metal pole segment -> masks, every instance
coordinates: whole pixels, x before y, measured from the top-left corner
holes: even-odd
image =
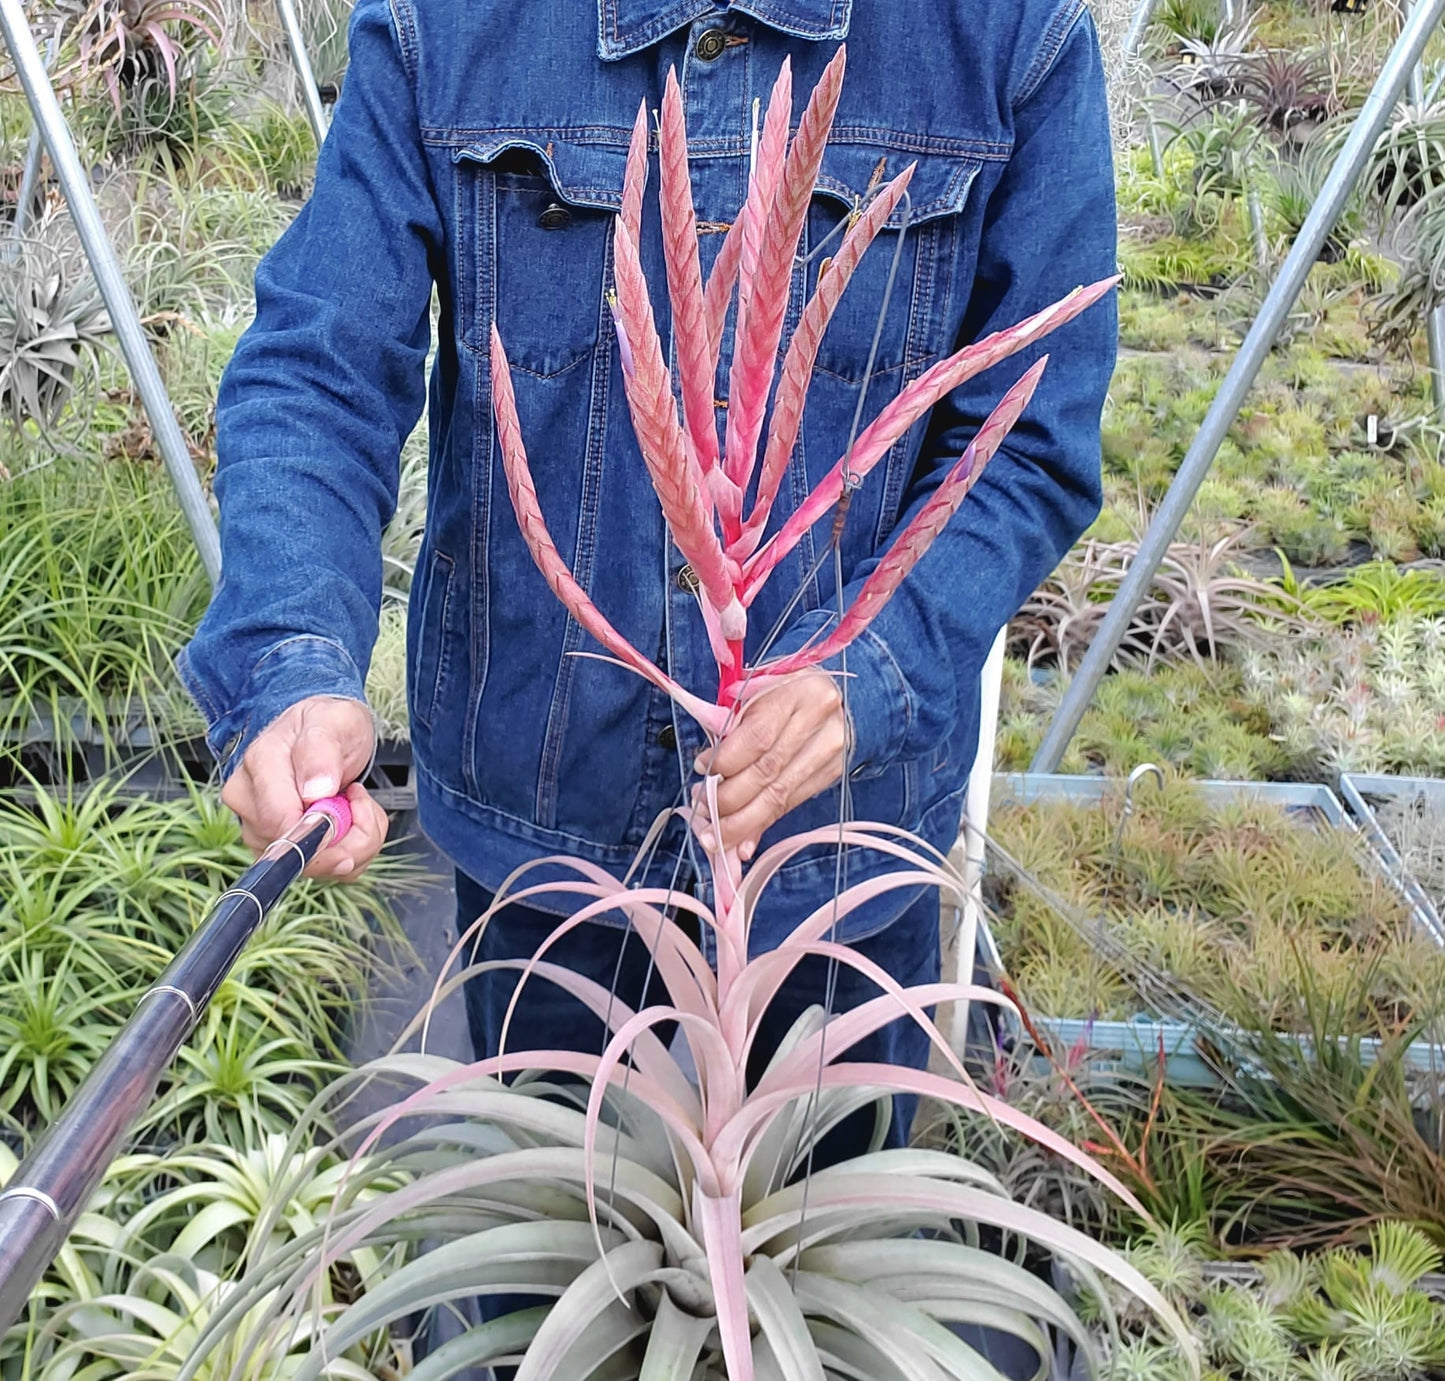
[[[1140,0],[1126,35],[1123,46],[1123,56],[1126,61],[1132,60],[1138,53],[1159,0]]]
[[[343,797],[313,803],[293,830],[268,848],[235,886],[220,898],[194,934],[139,1003],[54,1123],[43,1133],[0,1193],[0,1336],[21,1315],[33,1289],[85,1207],[136,1119],[148,1106],[162,1076],[247,943],[281,895],[322,847],[342,837],[350,826],[350,807]]]
[[[220,549],[218,531],[141,324],[139,314],[106,231],[89,184],[19,0],[0,0],[0,29],[9,48],[36,126],[40,131],[74,223],[166,465],[207,574],[214,585],[220,574]]]
[[[12,235],[18,239],[24,236],[29,219],[39,175],[42,147],[40,128],[36,122],[30,133],[12,227]],[[44,62],[47,74],[53,64],[59,48],[59,31],[50,38]]]
[[[1438,419],[1445,422],[1445,305],[1427,312],[1424,324],[1427,342],[1428,360],[1431,377],[1432,397]],[[1423,112],[1426,100],[1423,60],[1412,69],[1409,80],[1408,96],[1418,119]],[[1419,135],[1421,159],[1428,157],[1427,141],[1422,130]]]
[[[324,141],[328,127],[326,112],[322,103],[293,0],[276,0],[283,24],[296,73],[299,80],[309,122],[312,128],[318,150]]]
[[[1421,0],[1408,18],[1230,370],[1162,502],[1031,764],[1031,773],[1054,773],[1205,475],[1267,357],[1324,244],[1355,187],[1396,102],[1445,9],[1445,0]]]

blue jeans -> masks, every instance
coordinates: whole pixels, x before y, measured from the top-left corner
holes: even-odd
[[[587,924],[569,933],[550,950],[548,958],[612,990],[634,1010],[666,999],[665,987],[654,973],[649,984],[649,953],[638,935],[611,925]],[[600,1054],[605,1044],[603,1023],[569,993],[535,976],[526,984],[508,1034],[508,1050],[557,1048]],[[906,986],[937,982],[940,973],[939,910],[936,894],[929,891],[908,907],[898,919],[852,946]],[[810,955],[796,967],[766,1013],[750,1059],[749,1078],[755,1083],[796,1019],[809,1007],[826,1002],[829,962]],[[558,916],[510,905],[492,917],[473,950],[473,962],[530,958],[558,924]],[[517,973],[500,969],[476,976],[465,984],[466,1009],[476,1056],[483,1059],[497,1051],[504,1016],[516,984]],[[862,1041],[840,1058],[924,1068],[930,1050],[927,1036],[911,1019],[901,1018]],[[815,1167],[838,1162],[866,1152],[875,1121],[867,1109],[849,1118],[820,1142],[814,1161]],[[881,994],[881,989],[851,967],[837,966],[831,1009],[842,1012]],[[459,933],[463,933],[492,902],[492,894],[458,871],[457,886]],[[906,1146],[917,1099],[909,1095],[895,1096],[887,1146]]]

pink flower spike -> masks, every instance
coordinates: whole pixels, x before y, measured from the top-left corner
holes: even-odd
[[[850,228],[806,305],[789,344],[776,393],[755,505],[747,520],[740,540],[728,552],[741,561],[752,554],[760,541],[798,437],[818,349],[842,295],[862,257],[897,206],[911,180],[915,165],[911,164],[880,191],[858,221]]]
[[[791,63],[785,59],[773,88],[742,217],[742,242],[736,332],[739,343],[747,339],[767,223],[773,209],[783,168],[792,102]],[[772,361],[768,361],[765,369],[744,365],[740,350],[735,350],[729,384],[729,413],[725,467],[730,478],[742,489],[752,465],[752,456],[735,452],[735,440],[741,438],[735,418],[740,411],[746,416],[764,407],[772,376]]]
[[[716,377],[720,358],[721,341],[733,289],[737,282],[741,262],[743,217],[740,213],[729,227],[707,280],[704,297],[710,348],[710,377]]]
[[[674,68],[668,74],[661,115],[660,149],[662,222],[667,279],[672,308],[672,323],[685,420],[700,471],[706,476],[718,463],[719,447],[714,401],[714,374],[700,268],[696,220],[691,185],[683,103]]]
[[[764,668],[766,675],[779,676],[823,662],[855,640],[878,614],[960,506],[988,461],[994,456],[1031,399],[1047,364],[1047,355],[1030,368],[998,404],[961,457],[865,581],[857,597],[829,635],[817,643]]]
[[[845,58],[840,48],[811,95],[785,163],[777,191],[765,224],[758,258],[749,280],[747,313],[741,313],[730,382],[726,448],[730,476],[746,491],[755,465],[766,404],[772,385],[797,248],[841,92]],[[760,145],[759,163],[766,154]]]
[[[512,501],[524,540],[537,566],[565,608],[607,651],[667,694],[711,734],[719,737],[728,723],[728,711],[686,691],[641,654],[611,626],[570,572],[551,538],[540,509],[522,441],[509,365],[495,323],[492,329],[492,387],[498,439]]]
[[[864,477],[893,444],[947,393],[1062,326],[1102,298],[1120,281],[1117,275],[1075,291],[1014,326],[998,331],[933,366],[890,401],[857,439],[849,463],[853,474]],[[751,603],[767,577],[812,526],[833,509],[844,490],[842,458],[786,522],[775,538],[753,555],[744,568],[746,578],[742,596],[745,606]]]
[[[648,146],[648,127],[645,97],[639,107],[630,142],[625,169],[622,202],[620,216],[634,243],[640,243],[643,200],[648,170],[647,150]]]
[[[619,218],[614,233],[617,310],[631,349],[633,372],[623,380],[637,440],[675,544],[697,574],[705,594],[722,616],[725,635],[743,623],[743,612],[735,591],[740,575],[736,564],[726,557],[712,523],[711,508],[696,460],[691,456],[678,417],[669,371],[665,362],[636,246]]]

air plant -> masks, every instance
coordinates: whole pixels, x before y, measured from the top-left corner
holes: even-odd
[[[42,240],[13,241],[7,248],[5,271],[0,277],[0,416],[17,428],[30,423],[46,429],[56,423],[94,357],[97,346],[111,328],[94,281],[75,259]]]
[[[296,1381],[320,1374],[330,1354],[414,1309],[475,1294],[556,1298],[499,1316],[450,1345],[431,1373],[517,1361],[519,1381],[594,1377],[817,1381],[830,1377],[943,1378],[976,1374],[978,1356],[945,1324],[984,1317],[1047,1356],[1044,1323],[1090,1346],[1070,1307],[1024,1270],[975,1249],[976,1224],[1036,1243],[1137,1290],[1168,1319],[1167,1305],[1132,1268],[1090,1239],[1008,1199],[995,1179],[959,1157],[921,1150],[877,1151],[841,1165],[814,1168],[816,1143],[845,1116],[876,1104],[885,1127],[890,1094],[919,1094],[1025,1132],[1117,1192],[1124,1188],[1099,1164],[973,1085],[925,1010],[939,1003],[999,999],[974,987],[938,984],[908,990],[835,937],[838,923],[868,901],[899,889],[960,886],[947,862],[901,830],[843,822],[772,845],[746,871],[736,851],[700,829],[713,901],[661,887],[632,887],[580,859],[553,858],[520,870],[502,888],[493,907],[542,899],[579,905],[530,960],[487,965],[558,985],[600,1017],[609,1035],[603,1052],[507,1051],[469,1066],[405,1056],[387,1066],[424,1086],[374,1121],[360,1151],[385,1157],[385,1133],[420,1112],[474,1120],[417,1135],[393,1153],[417,1178],[365,1210],[339,1214],[321,1251],[256,1263],[254,1290],[279,1288],[274,1347],[285,1352],[292,1312],[336,1254],[460,1216],[449,1241],[380,1283],[315,1340]],[[832,313],[861,256],[905,194],[911,169],[877,190],[834,253],[789,342],[767,418],[797,246],[836,107],[845,63],[840,51],[814,90],[790,146],[791,72],[785,63],[767,109],[747,198],[706,281],[700,271],[680,86],[670,75],[659,117],[662,225],[681,413],[638,256],[649,128],[645,104],[634,126],[615,237],[616,317],[624,383],[640,448],[675,544],[699,577],[698,599],[719,672],[714,701],[687,691],[625,640],[575,581],[550,537],[527,463],[504,344],[492,331],[492,396],[509,491],[534,561],[572,616],[614,658],[665,692],[716,741],[742,707],[792,673],[834,657],[862,632],[964,498],[1037,387],[1042,362],[1013,387],[829,632],[802,652],[748,665],[748,610],[771,572],[815,522],[833,520],[884,453],[947,392],[1081,312],[1113,286],[1101,282],[939,363],[887,404],[800,508],[769,536],[769,517],[797,439],[814,358]],[[805,848],[828,845],[891,857],[901,871],[843,888],[800,923],[775,951],[750,957],[749,934],[772,879]],[[642,1012],[548,957],[561,936],[609,912],[623,912],[668,995]],[[764,1012],[797,964],[810,956],[863,972],[881,993],[840,1016],[809,1010],[751,1086],[748,1066]],[[920,1024],[954,1076],[844,1059],[858,1041],[899,1018]],[[718,437],[713,382],[734,287],[737,313],[725,438]],[[695,1085],[662,1033],[676,1028],[690,1055]],[[227,1326],[219,1317],[182,1379]],[[688,924],[716,945],[715,970]],[[245,1310],[255,1293],[243,1283],[231,1308]],[[703,789],[715,816],[715,777]]]
[[[1152,665],[1162,661],[1189,659],[1201,666],[1230,651],[1257,646],[1268,632],[1297,631],[1305,626],[1300,602],[1281,587],[1240,573],[1232,563],[1248,529],[1237,527],[1206,546],[1185,542],[1171,544],[1125,633],[1115,657],[1115,666]],[[1045,658],[1067,669],[1086,648],[1135,557],[1138,542],[1088,543],[1069,555],[1051,577],[1027,600],[1011,627],[1011,637],[1030,659]]]
[[[1323,53],[1316,51],[1295,52],[1277,49],[1269,49],[1251,54],[1242,64],[1239,87],[1244,101],[1270,130],[1283,137],[1293,137],[1300,126],[1322,120],[1338,108],[1328,61]]]
[[[58,82],[83,82],[99,74],[118,114],[121,110],[122,94],[152,82],[161,81],[174,102],[186,69],[207,42],[220,48],[226,31],[221,9],[209,0],[60,0],[52,21],[75,52],[56,72]]]

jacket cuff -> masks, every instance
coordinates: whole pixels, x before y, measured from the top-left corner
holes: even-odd
[[[827,670],[840,673],[846,665],[845,697],[853,734],[853,766],[849,774],[851,780],[865,780],[882,775],[901,755],[916,714],[913,692],[887,645],[868,628],[839,656],[820,664]],[[813,610],[792,622],[769,651],[769,658],[791,654],[822,637],[835,618],[828,610]]]
[[[197,666],[187,647],[180,650],[175,663],[179,678],[208,721],[206,741],[218,762],[222,781],[228,779],[255,738],[291,705],[314,696],[332,696],[366,703],[363,676],[351,655],[339,642],[315,635],[297,635],[274,645],[257,662],[227,710],[219,708],[227,699]]]

